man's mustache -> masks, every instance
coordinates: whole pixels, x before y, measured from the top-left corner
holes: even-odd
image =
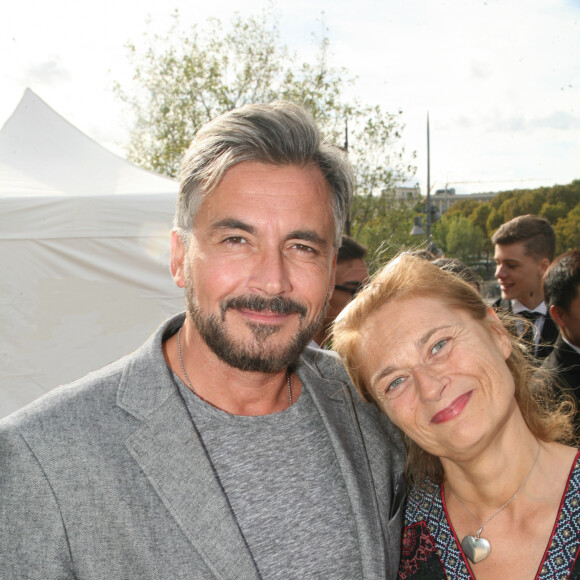
[[[257,312],[268,311],[278,314],[291,314],[295,313],[305,317],[308,309],[303,305],[291,299],[282,297],[266,298],[255,295],[251,296],[240,296],[228,299],[222,302],[220,306],[223,317],[228,309],[244,309]]]

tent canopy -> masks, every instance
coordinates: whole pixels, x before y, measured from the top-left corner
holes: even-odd
[[[23,98],[0,132],[0,157],[1,167],[0,196],[48,196],[52,194],[74,196],[106,195],[174,193],[178,190],[174,180],[151,173],[127,161],[107,150],[80,131],[52,109],[30,89],[26,89]]]
[[[73,126],[27,88],[21,101],[0,132],[0,343],[0,418],[58,385],[71,381],[133,350],[142,343],[162,320],[183,308],[183,292],[174,285],[169,270],[169,237],[178,186],[175,181],[143,170],[105,149]]]

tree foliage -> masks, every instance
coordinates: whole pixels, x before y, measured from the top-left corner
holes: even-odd
[[[384,192],[378,195],[368,194],[355,196],[351,213],[352,219],[352,236],[368,248],[369,270],[373,273],[383,264],[401,251],[415,247],[422,242],[410,235],[414,218],[422,209],[409,204],[406,200],[396,199],[392,193]]]
[[[483,234],[479,228],[474,226],[473,222],[466,217],[461,216],[457,216],[450,221],[446,235],[446,253],[450,256],[458,258],[465,263],[471,262],[480,258],[484,238]]]
[[[278,23],[270,8],[256,16],[235,14],[228,29],[219,19],[210,19],[201,27],[194,25],[184,30],[178,10],[173,13],[173,25],[166,35],[145,35],[144,50],[139,50],[134,42],[128,44],[129,58],[135,72],[131,88],[116,83],[114,88],[117,95],[133,113],[136,120],[132,131],[128,148],[129,158],[147,169],[176,177],[182,155],[200,126],[221,113],[254,102],[269,102],[282,99],[298,103],[309,109],[321,127],[325,137],[342,147],[345,140],[345,127],[348,122],[349,148],[356,174],[357,193],[366,194],[392,190],[395,183],[412,175],[415,168],[404,162],[405,152],[400,142],[402,112],[388,113],[377,105],[363,105],[356,100],[345,101],[344,90],[355,83],[346,69],[331,66],[327,29],[317,41],[317,52],[311,61],[300,62],[281,41]]]

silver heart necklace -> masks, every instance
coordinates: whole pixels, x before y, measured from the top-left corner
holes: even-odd
[[[479,527],[475,535],[466,535],[461,542],[461,547],[463,551],[472,563],[475,564],[483,560],[490,554],[491,548],[490,541],[480,536],[484,526],[490,521],[513,501],[524,487],[531,475],[538,461],[541,447],[539,439],[538,446],[535,459],[527,475],[518,489],[507,501],[481,524],[478,520],[459,498],[456,494],[454,494],[456,499],[468,514],[469,514]]]

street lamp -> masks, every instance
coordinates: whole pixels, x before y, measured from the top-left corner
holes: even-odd
[[[431,222],[432,218],[431,211],[430,179],[430,140],[429,117],[429,113],[427,113],[427,182],[426,189],[427,187],[426,200],[426,225],[427,247],[431,246]]]
[[[427,174],[426,197],[426,224],[424,229],[420,215],[414,218],[414,225],[409,235],[426,235],[427,248],[431,247],[431,224],[433,220],[431,203],[430,186],[430,145],[429,122],[429,113],[427,113]]]
[[[424,235],[425,233],[425,229],[424,231],[422,220],[420,216],[416,216],[414,219],[414,224],[412,229],[410,233],[410,235],[415,236]]]

